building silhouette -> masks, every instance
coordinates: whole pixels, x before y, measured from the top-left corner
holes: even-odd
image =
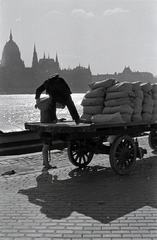
[[[92,81],[92,77],[90,67],[86,68],[79,66],[73,69],[61,69],[59,63],[57,53],[55,60],[49,57],[49,55],[47,59],[45,56],[45,52],[42,59],[38,59],[37,51],[36,50],[36,46],[34,45],[32,60],[32,67],[25,67],[24,61],[22,61],[20,51],[18,46],[13,40],[12,32],[10,32],[9,41],[5,45],[3,49],[1,62],[0,65],[0,93],[35,93],[36,88],[41,84],[51,75],[55,73],[59,73],[63,77],[70,87],[73,92],[86,92],[88,88],[88,84]]]
[[[73,92],[86,92],[89,88],[89,84],[94,81],[98,81],[110,78],[114,78],[118,81],[126,81],[133,82],[135,81],[157,83],[157,79],[153,75],[152,73],[146,72],[132,72],[130,67],[125,67],[122,73],[106,74],[102,74],[92,75],[90,65],[86,68],[81,66],[80,65],[73,69],[61,69],[60,66],[57,53],[55,59],[50,58],[49,55],[46,59],[45,52],[42,59],[39,60],[35,44],[34,47],[32,57],[32,67],[25,67],[24,61],[22,61],[20,51],[18,46],[13,40],[13,36],[11,30],[10,32],[9,41],[5,45],[3,49],[1,62],[0,63],[0,94],[6,94],[31,93],[35,93],[36,88],[45,80],[51,75],[56,72],[60,74],[65,80],[68,84]]]
[[[92,77],[92,81],[100,81],[104,79],[113,78],[120,82],[126,81],[130,82],[134,82],[139,81],[143,83],[145,82],[156,83],[157,83],[157,78],[153,76],[153,74],[149,72],[141,72],[137,71],[133,72],[130,68],[129,66],[126,66],[123,71],[122,73],[116,73],[116,72],[113,74],[103,74],[93,75]]]

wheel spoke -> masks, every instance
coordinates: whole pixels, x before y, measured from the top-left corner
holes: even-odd
[[[85,155],[84,154],[83,156],[84,164],[86,161]]]
[[[74,142],[70,142],[68,148],[68,153],[69,159],[73,165],[74,164],[76,166],[83,167],[87,166],[89,164],[93,157],[94,153],[88,151],[87,148],[86,144],[88,144],[84,141],[78,141]]]
[[[74,158],[76,162],[77,162],[77,161],[79,157],[79,155],[75,155],[77,156]]]
[[[130,172],[134,165],[136,160],[136,150],[135,145],[133,139],[129,136],[125,135],[127,136],[123,136],[117,137],[111,146],[110,153],[110,162],[111,166],[117,173],[122,174],[126,174]]]

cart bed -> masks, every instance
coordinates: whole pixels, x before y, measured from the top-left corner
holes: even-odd
[[[67,121],[63,123],[52,123],[54,124],[48,123],[33,122],[31,123],[25,123],[25,128],[31,130],[31,131],[44,132],[51,133],[52,135],[61,134],[71,135],[74,137],[78,137],[86,134],[91,136],[94,135],[103,136],[104,134],[107,135],[115,135],[128,134],[132,136],[137,136],[140,134],[144,134],[145,132],[152,131],[156,131],[157,129],[157,123],[153,122],[132,123],[111,123],[103,124],[83,123],[77,125],[72,121]]]
[[[146,149],[142,149],[138,144],[137,137],[145,135],[149,135],[148,139],[150,147],[153,149],[157,149],[157,123],[153,122],[131,123],[119,123],[97,124],[92,124],[82,123],[78,125],[71,121],[72,122],[67,121],[63,123],[49,124],[37,122],[35,123],[25,123],[25,128],[42,134],[53,141],[57,139],[68,143],[68,155],[70,162],[74,165],[78,167],[85,167],[92,161],[93,155],[101,153],[109,155],[110,163],[112,168],[116,173],[124,175],[125,174],[129,174],[135,165],[136,161],[136,157],[142,159],[145,153],[147,152]],[[108,136],[112,136],[109,142],[108,140]]]

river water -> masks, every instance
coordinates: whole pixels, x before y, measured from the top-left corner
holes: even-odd
[[[27,122],[39,122],[40,120],[40,111],[34,107],[36,102],[35,103],[35,98],[34,94],[18,94],[16,95],[0,95],[0,130],[6,129],[10,129],[17,126],[17,127],[25,129],[24,128],[24,123]],[[82,106],[80,105],[84,95],[85,94],[80,93],[78,94],[72,94],[72,98],[78,111],[80,116],[82,115]],[[57,109],[57,117],[60,118],[64,117],[68,120],[72,120],[69,112],[67,108],[63,109]],[[40,96],[44,98],[45,95]]]

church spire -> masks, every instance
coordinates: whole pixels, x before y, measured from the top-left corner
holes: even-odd
[[[13,38],[12,35],[12,31],[10,29],[10,40],[14,39]]]
[[[58,61],[58,56],[56,52],[56,63],[60,63]]]
[[[61,70],[60,69],[59,61],[58,60],[58,56],[56,52],[56,63],[57,71]]]
[[[36,49],[35,43],[34,45],[34,50],[33,54],[32,67],[37,67],[38,65],[38,59]]]

